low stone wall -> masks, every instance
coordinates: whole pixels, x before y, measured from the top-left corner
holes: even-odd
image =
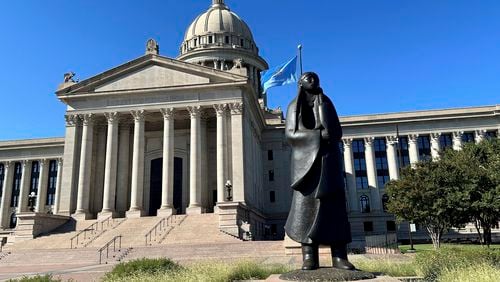
[[[64,224],[70,220],[71,218],[67,216],[49,214],[41,213],[21,213],[17,215],[17,225],[14,231],[15,242],[32,239],[42,234],[50,232]]]

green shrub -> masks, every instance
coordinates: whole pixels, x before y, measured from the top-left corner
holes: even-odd
[[[453,271],[480,265],[485,265],[493,267],[500,267],[500,251],[496,249],[488,249],[484,248],[480,249],[476,249],[452,247],[444,247],[436,251],[417,253],[416,260],[418,274],[422,276],[429,281],[438,281],[442,272],[444,271],[453,272]]]
[[[227,281],[242,280],[254,280],[265,279],[273,274],[280,274],[289,271],[289,269],[283,265],[262,265],[255,262],[247,261],[245,262],[241,262],[236,264],[231,270]]]
[[[58,282],[62,281],[59,279],[55,279],[51,276],[53,275],[47,274],[49,275],[42,275],[44,276],[38,275],[31,277],[25,276],[19,279],[11,279],[7,281],[9,282]]]
[[[156,259],[150,259],[145,258],[141,259],[135,260],[129,262],[121,263],[115,266],[111,272],[105,275],[106,277],[121,278],[127,277],[138,273],[143,274],[163,274],[169,272],[174,272],[180,270],[182,267],[177,264],[169,259],[164,258]]]
[[[459,268],[447,269],[443,270],[439,278],[439,282],[475,282],[479,281],[484,282],[498,282],[500,275],[500,268],[487,264],[483,264],[472,266],[468,266],[463,268]]]
[[[387,259],[372,259],[368,260],[358,260],[353,262],[357,269],[360,269],[364,271],[376,273],[382,273],[394,277],[412,276],[416,276],[416,264],[412,261],[398,261]]]

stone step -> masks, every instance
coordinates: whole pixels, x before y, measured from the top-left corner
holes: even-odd
[[[50,265],[55,263],[60,264],[96,264],[98,261],[98,254],[97,249],[91,248],[86,249],[54,249],[22,250],[14,250],[7,256],[1,260],[0,266],[19,265]]]

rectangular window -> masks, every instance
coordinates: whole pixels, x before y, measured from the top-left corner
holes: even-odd
[[[270,202],[273,203],[274,203],[276,199],[275,196],[275,191],[270,191]]]
[[[387,221],[386,223],[387,231],[390,232],[396,231],[396,225],[395,221]]]
[[[5,167],[3,163],[2,165],[0,162],[0,197],[2,197],[3,191],[4,174]]]
[[[474,142],[474,133],[472,132],[466,132],[464,133],[463,133],[462,137],[462,141],[466,143],[469,142]]]
[[[356,187],[359,189],[364,189],[368,188],[368,184],[366,166],[365,153],[364,140],[353,140],[352,145],[354,165],[356,180]]]
[[[272,181],[270,182],[274,181],[274,170],[269,170],[268,173],[269,181]]]
[[[225,44],[229,44],[230,42],[230,41],[229,38],[230,40],[229,36],[225,36]]]
[[[487,131],[486,133],[486,137],[489,138],[493,138],[497,137],[497,135],[496,131]]]
[[[57,178],[58,171],[57,162],[56,160],[51,160],[49,163],[49,174],[47,192],[46,205],[54,205],[55,196],[56,192]]]
[[[367,222],[365,222],[363,223],[364,227],[364,232],[373,232],[374,228],[373,230],[373,222],[369,221]]]
[[[39,163],[38,161],[34,161],[32,164],[31,176],[30,189],[30,193],[35,193],[36,195],[38,190],[39,172]]]
[[[431,157],[431,150],[430,139],[429,135],[425,135],[423,136],[419,136],[418,139],[418,143],[419,159],[422,160],[429,160]]]
[[[398,159],[399,166],[400,168],[408,166],[410,163],[409,156],[409,152],[408,137],[398,137],[399,142]]]
[[[211,44],[213,43],[213,36],[209,36],[208,39],[208,43]]]
[[[17,162],[14,167],[14,176],[12,190],[11,200],[10,207],[17,207],[18,205],[20,190],[20,184],[22,176],[22,167],[21,163]]]
[[[268,160],[273,160],[274,158],[273,154],[273,150],[268,150]]]
[[[386,142],[385,138],[376,138],[374,141],[374,145],[376,161],[377,175],[377,183],[379,188],[383,188],[385,185],[389,180],[389,176],[388,163],[386,149]]]
[[[243,47],[244,47],[244,39],[241,39],[240,42],[240,46]]]
[[[277,225],[275,224],[271,224],[271,233],[273,236],[277,234]]]
[[[445,150],[445,149],[453,147],[452,136],[451,134],[442,134],[440,137],[440,144],[441,150]]]

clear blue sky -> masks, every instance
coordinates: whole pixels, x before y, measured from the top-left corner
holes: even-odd
[[[244,0],[226,0],[227,4],[248,23],[252,30],[261,54],[271,66],[284,62],[293,56],[299,43],[304,44],[304,69],[318,71],[325,91],[333,99],[341,115],[347,115],[500,104],[500,2],[495,0],[468,1],[458,0],[376,0]],[[0,1],[0,140],[60,136],[64,135],[64,105],[56,99],[54,92],[64,73],[70,70],[76,72],[78,78],[84,79],[143,55],[146,40],[151,37],[159,41],[161,54],[168,57],[176,57],[185,29],[197,15],[209,7],[211,0],[127,0],[52,0],[48,1],[21,0],[17,1]],[[296,92],[295,86],[274,88],[269,91],[269,105],[285,107]]]

